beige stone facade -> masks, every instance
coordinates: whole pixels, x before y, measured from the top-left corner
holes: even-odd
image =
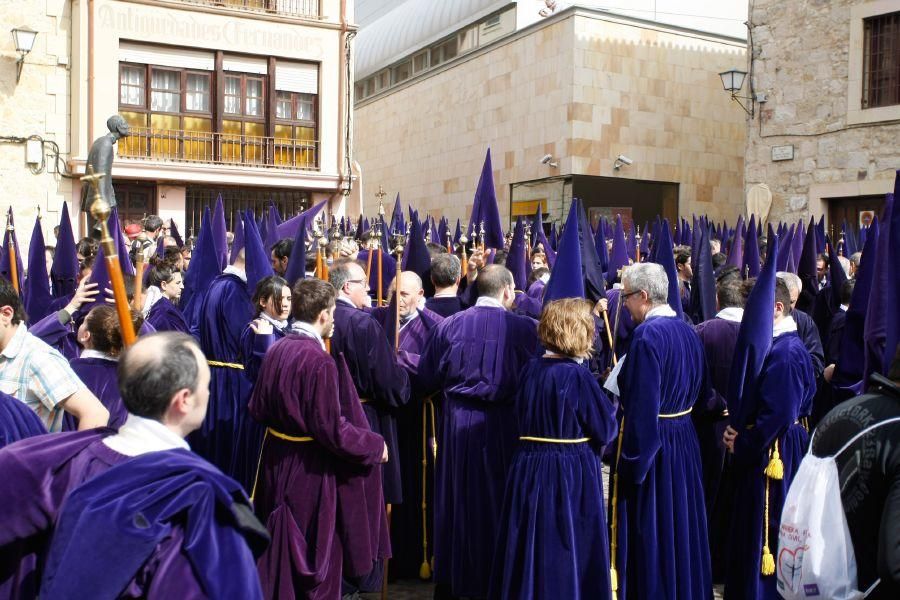
[[[357,104],[354,127],[354,144],[364,183],[366,212],[370,214],[378,204],[373,193],[381,184],[390,197],[399,192],[402,200],[431,214],[467,221],[486,148],[491,147],[495,184],[502,216],[510,213],[511,187],[531,187],[533,198],[547,200],[551,220],[562,220],[571,191],[566,178],[574,174],[678,184],[677,210],[682,216],[697,212],[731,219],[742,207],[745,132],[744,113],[724,94],[717,72],[745,64],[745,45],[741,40],[679,29],[581,8],[572,8]],[[619,154],[633,158],[633,164],[614,168]],[[547,153],[558,166],[540,163]],[[515,200],[529,199],[524,189]]]
[[[767,102],[756,107],[760,114],[748,126],[745,182],[748,187],[758,183],[767,183],[773,194],[772,218],[792,220],[823,215],[830,221],[837,203],[860,197],[882,195],[893,190],[894,173],[900,166],[900,147],[896,144],[900,131],[900,104],[871,108],[862,108],[864,57],[864,19],[900,11],[900,0],[836,0],[811,4],[756,0],[751,16],[754,48],[753,75],[754,92],[767,95]],[[793,160],[772,160],[774,147],[793,147]]]

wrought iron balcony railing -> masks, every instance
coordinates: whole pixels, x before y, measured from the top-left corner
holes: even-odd
[[[187,3],[215,7],[231,8],[261,13],[316,19],[320,18],[320,0],[179,0]]]
[[[318,170],[319,141],[312,140],[228,134],[223,133],[131,127],[129,136],[118,141],[118,156],[122,158],[194,163],[217,164],[285,169]]]

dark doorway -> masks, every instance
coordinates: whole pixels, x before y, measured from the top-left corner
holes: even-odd
[[[678,199],[679,187],[677,183],[647,181],[597,176],[573,175],[572,197],[581,198],[593,228],[601,216],[614,221],[617,214],[621,214],[626,231],[632,221],[638,226],[643,228],[644,224],[652,221],[659,215],[673,224],[678,216]]]
[[[127,225],[133,223],[140,223],[145,216],[156,213],[157,207],[157,188],[155,183],[150,183],[126,181],[114,181],[113,185],[117,204],[120,223],[123,228]]]
[[[828,205],[829,228],[833,229],[835,233],[839,232],[842,225],[845,220],[854,233],[858,234],[861,227],[870,225],[873,216],[877,216],[880,221],[884,207],[884,195],[871,195],[869,196],[861,196],[826,198]]]

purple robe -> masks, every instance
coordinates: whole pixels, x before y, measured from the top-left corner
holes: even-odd
[[[459,296],[455,295],[453,296],[431,297],[426,300],[426,308],[445,318],[462,311],[463,307]]]
[[[268,598],[338,598],[340,593],[343,548],[336,535],[337,517],[338,474],[344,464],[377,465],[384,449],[381,436],[351,424],[342,415],[338,396],[339,376],[335,361],[321,348],[317,340],[305,336],[289,335],[271,347],[263,364],[249,405],[251,416],[267,426],[285,435],[314,438],[311,442],[294,442],[267,434],[261,457],[259,478],[255,491],[256,512],[271,533],[272,543],[258,562],[264,596]]]
[[[419,365],[419,379],[426,391],[442,390],[435,493],[434,578],[438,584],[449,584],[452,595],[483,597],[487,594],[507,470],[518,434],[513,405],[520,369],[537,351],[539,346],[535,321],[496,307],[476,306],[444,320],[436,329]]]
[[[161,297],[154,303],[149,312],[146,321],[157,331],[172,331],[188,334],[190,333],[188,325],[181,310],[176,306],[166,297]]]
[[[610,597],[609,556],[603,491],[601,458],[603,447],[616,436],[615,407],[604,394],[588,369],[572,359],[535,358],[523,369],[516,399],[516,411],[520,435],[556,439],[590,438],[590,442],[565,444],[525,441],[519,441],[509,469],[492,570],[490,597],[500,599],[559,598],[592,600]]]
[[[253,316],[253,309],[245,281],[232,274],[221,274],[213,281],[203,298],[200,311],[199,331],[201,349],[208,360],[236,366],[211,366],[210,397],[206,418],[200,428],[187,438],[193,450],[217,466],[226,474],[234,478],[247,489],[252,488],[263,434],[263,428],[248,415],[247,405],[253,385],[240,366],[240,335]]]
[[[399,449],[395,410],[408,402],[410,389],[408,375],[400,365],[383,329],[371,315],[339,300],[336,305],[334,317],[335,325],[331,340],[331,352],[333,356],[343,354],[356,387],[372,431],[381,435],[387,444],[389,456],[399,456]],[[390,461],[382,468],[384,500],[389,504],[400,504],[403,500],[399,461]]]
[[[97,397],[110,413],[108,428],[117,429],[125,422],[128,413],[123,401],[118,387],[117,372],[118,363],[114,360],[96,357],[90,358],[78,358],[70,361],[71,368],[88,389]],[[63,431],[72,431],[77,430],[78,420],[72,415],[67,412],[64,417],[63,426]]]
[[[61,353],[65,358],[71,361],[80,355],[81,348],[77,341],[76,328],[74,324],[75,316],[65,324],[61,323],[58,316],[59,312],[55,310],[36,323],[27,328],[30,333]]]
[[[253,331],[249,324],[244,329],[240,336],[241,355],[241,361],[244,366],[244,373],[250,381],[255,383],[264,357],[268,349],[277,341],[283,338],[287,332],[274,326],[272,334],[258,334]]]
[[[103,438],[116,432],[110,429],[100,428],[82,432],[60,433],[36,436],[14,443],[0,450],[0,469],[4,482],[0,489],[0,532],[0,598],[37,598],[43,560],[56,519],[64,500],[70,491],[91,478],[128,458],[102,444]]]
[[[776,337],[766,358],[756,387],[744,398],[740,412],[747,417],[747,427],[738,433],[734,444],[733,463],[735,490],[730,530],[725,593],[726,597],[761,600],[778,597],[775,575],[761,575],[762,546],[767,543],[773,555],[777,554],[779,525],[786,493],[806,450],[809,435],[798,419],[809,414],[815,389],[815,378],[809,354],[797,333],[789,332]],[[785,476],[780,480],[768,479],[769,501],[768,540],[763,540],[766,478],[764,471],[769,461],[769,451],[777,439]]]
[[[618,514],[617,559],[619,598],[690,599],[711,598],[712,590],[700,453],[696,434],[689,412],[703,393],[706,368],[702,343],[694,330],[679,317],[652,317],[636,327],[618,380],[624,422],[618,466]]]
[[[19,440],[34,436],[47,433],[42,421],[33,410],[13,396],[0,392],[0,449]]]

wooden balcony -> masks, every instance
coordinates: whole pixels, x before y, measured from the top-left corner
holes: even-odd
[[[309,19],[321,19],[320,0],[178,0],[187,3],[213,7],[217,7],[250,11],[251,12],[282,16],[297,17]]]
[[[172,130],[131,127],[129,136],[118,141],[118,154],[119,158],[186,163],[198,163],[296,170],[318,171],[319,141],[309,140],[227,134],[214,132]]]

